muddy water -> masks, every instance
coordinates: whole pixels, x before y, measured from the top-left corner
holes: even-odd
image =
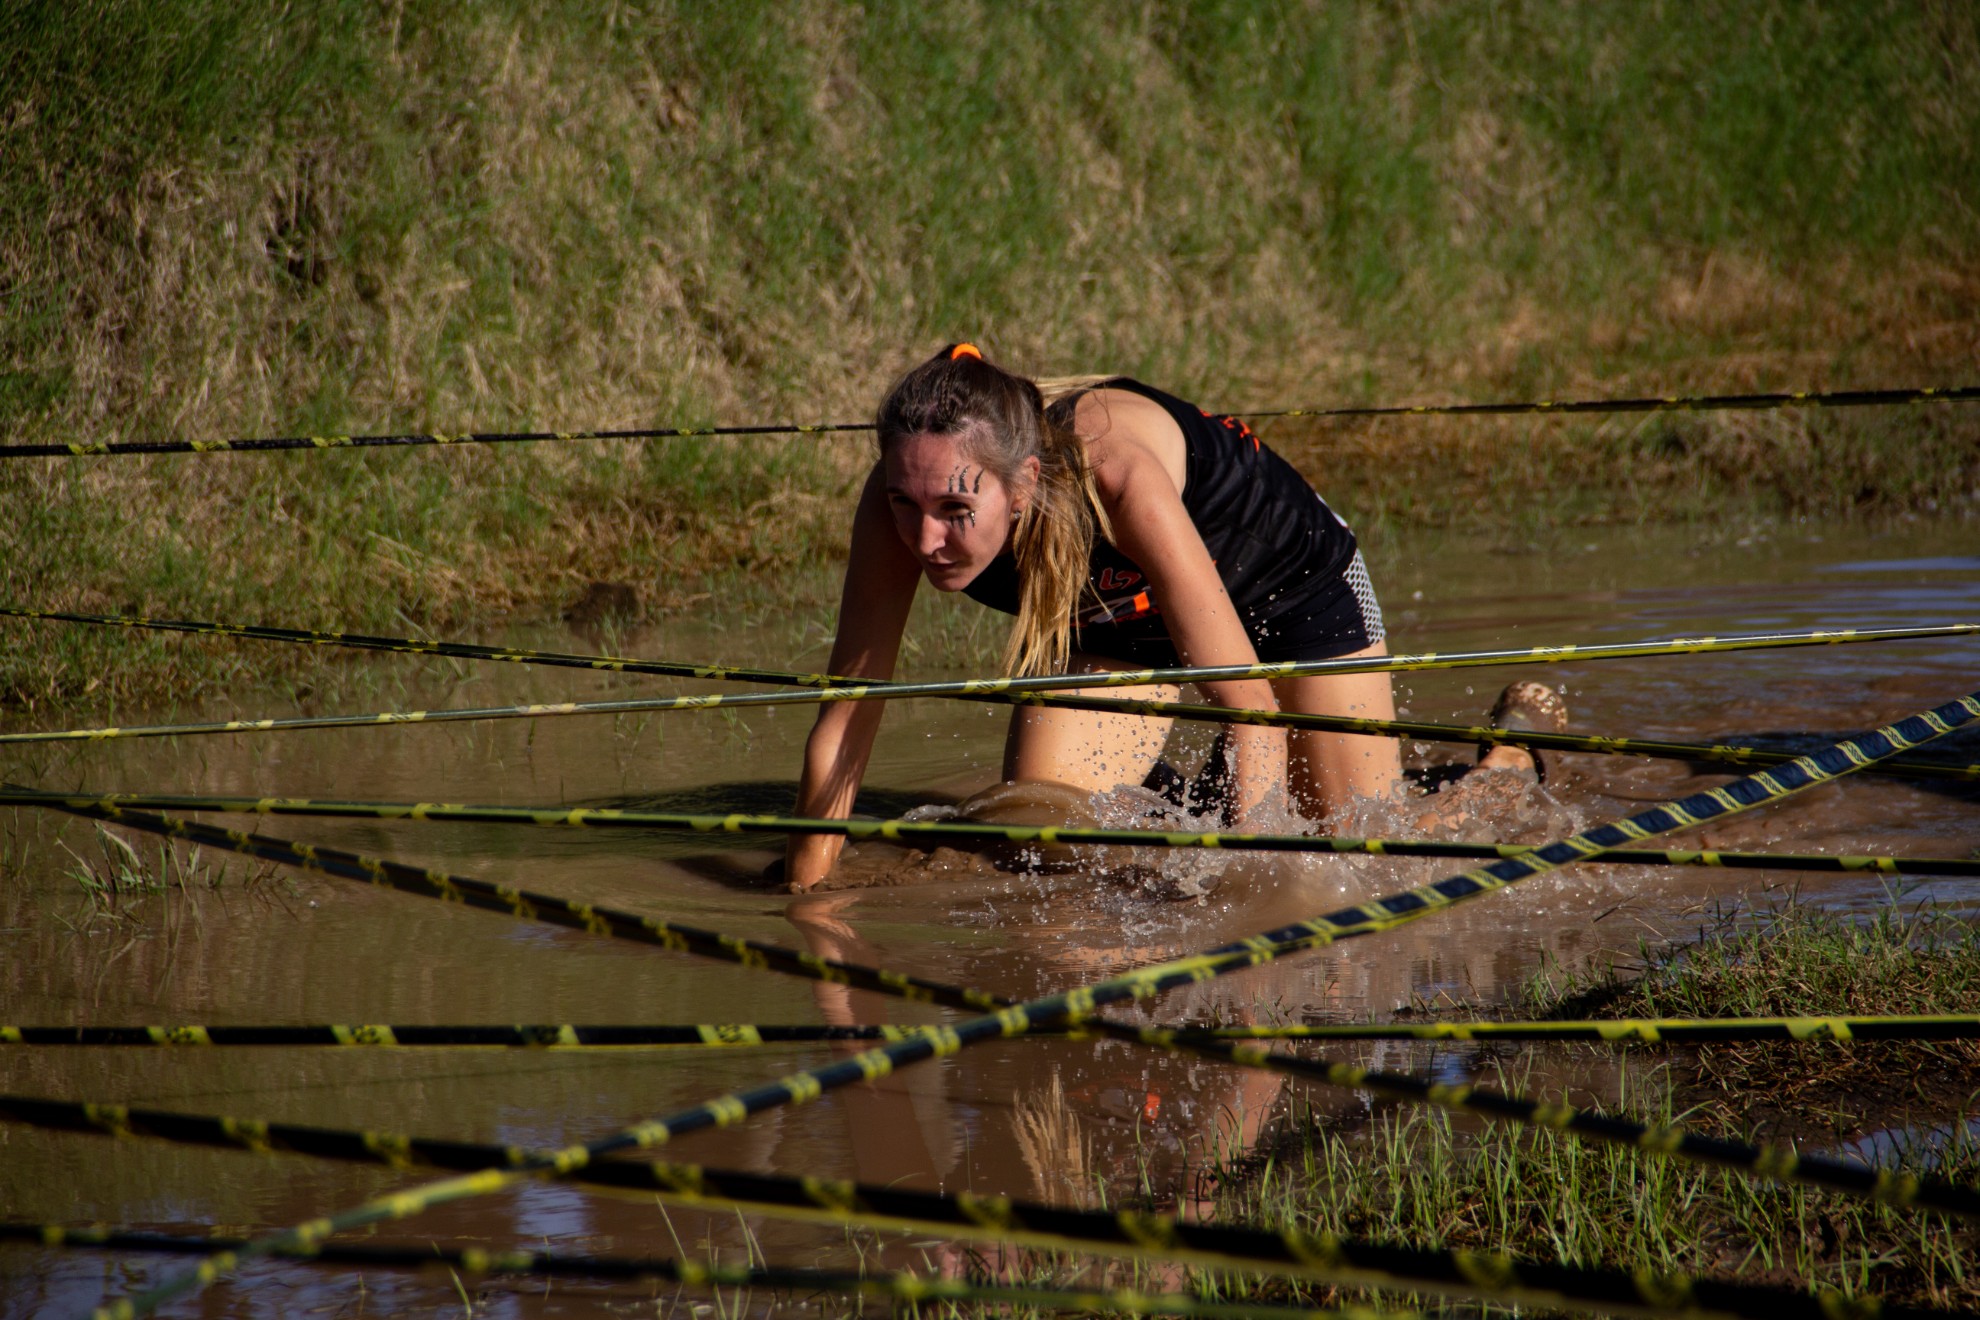
[[[203,859],[183,887],[107,900],[82,882],[85,859],[107,874],[95,826],[18,813],[0,822],[0,1020],[16,1023],[933,1021],[939,1013],[313,877]],[[1446,874],[1451,865],[1339,858],[1313,862],[1177,859],[1185,901],[1075,874],[976,875],[793,900],[761,884],[767,846],[638,834],[279,820],[266,831],[414,861],[1028,997]],[[1277,1082],[1110,1044],[1046,1041],[1001,1043],[674,1147],[669,1154],[710,1164],[1065,1199],[1094,1187],[1188,1209],[1205,1159],[1254,1141],[1288,1103]],[[1604,532],[1537,547],[1426,541],[1377,569],[1397,649],[1441,649],[1980,619],[1980,535],[1956,523],[1847,534]],[[808,717],[801,709],[616,720],[574,719],[112,744],[0,756],[5,777],[42,786],[535,803],[634,801],[674,809],[785,809]],[[544,1053],[452,1050],[0,1050],[0,1091],[540,1146],[573,1142],[831,1057],[828,1047]],[[1787,894],[1862,913],[1893,900],[1875,878],[1580,867],[1383,935],[1174,995],[1149,1012],[1168,1020],[1385,1017],[1402,1006],[1503,999],[1543,965],[1633,960],[1640,947]],[[1872,646],[1558,667],[1578,731],[1811,746],[1980,688],[1980,642]],[[382,1170],[0,1128],[0,1210],[9,1218],[195,1228],[287,1224],[416,1180]],[[739,1261],[745,1237],[734,1221],[545,1185],[428,1214],[392,1237],[666,1254],[706,1242]],[[1711,846],[1969,855],[1980,842],[1974,795],[1864,778],[1688,837]],[[122,720],[478,704],[695,690],[662,681],[361,656],[335,700],[250,694],[177,712],[116,712]],[[1004,713],[930,701],[891,710],[870,777],[877,811],[957,798],[993,781]],[[198,1315],[460,1313],[453,1281],[266,1265],[175,1310]],[[1538,839],[1723,780],[1679,765],[1569,757],[1543,797],[1474,833]],[[0,1246],[0,1313],[69,1313],[182,1268],[183,1263]],[[621,641],[642,654],[820,664],[824,618],[672,621]],[[1398,692],[1415,718],[1475,720],[1507,672],[1405,675]],[[475,1309],[498,1315],[568,1314],[651,1292],[492,1286]],[[844,1234],[759,1220],[752,1235],[773,1262],[846,1261]],[[1360,1057],[1459,1077],[1481,1064],[1476,1052],[1367,1048]],[[1907,885],[1902,900],[1980,908],[1972,881]],[[964,616],[926,615],[920,674],[967,649],[928,634]],[[1348,1125],[1367,1121],[1365,1096],[1312,1094],[1310,1103]],[[502,640],[586,650],[598,641],[555,630],[518,630]],[[927,1244],[889,1247],[894,1265],[938,1254]]]

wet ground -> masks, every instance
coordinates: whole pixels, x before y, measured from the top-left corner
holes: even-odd
[[[0,1021],[16,1024],[933,1021],[940,1013],[307,875],[202,859],[182,887],[116,897],[100,889],[119,853],[89,822],[0,815]],[[265,833],[349,847],[1027,998],[1461,870],[1461,865],[1369,859],[1176,858],[1167,897],[1082,874],[984,874],[792,899],[755,879],[774,852],[759,841],[434,824],[272,820]],[[1093,1187],[1189,1209],[1193,1173],[1212,1150],[1252,1143],[1287,1103],[1277,1081],[1111,1043],[1003,1042],[668,1149],[708,1164],[1063,1199]],[[1429,540],[1377,570],[1396,650],[1444,650],[1980,619],[1980,561],[1971,524],[1918,524],[1882,532],[1603,530],[1541,549]],[[0,753],[0,774],[39,787],[545,804],[633,801],[667,809],[786,809],[809,716],[795,708],[132,742]],[[833,1057],[829,1046],[741,1050],[0,1049],[0,1092],[539,1146],[572,1143]],[[1895,900],[1878,878],[1581,866],[1403,928],[1168,997],[1150,1013],[1168,1021],[1379,1018],[1451,999],[1499,1003],[1546,964],[1633,963],[1639,948],[1788,894],[1861,913]],[[1980,689],[1980,640],[1565,665],[1557,668],[1577,731],[1811,747]],[[185,1229],[286,1225],[418,1179],[383,1170],[0,1127],[0,1201],[5,1217]],[[1980,796],[1867,777],[1671,841],[1676,846],[1971,856],[1980,845]],[[540,1184],[423,1216],[391,1238],[664,1254],[708,1240],[739,1261],[745,1233],[726,1219]],[[374,679],[330,700],[250,694],[172,712],[115,712],[120,721],[490,704],[708,689],[706,684],[369,656],[350,663]],[[954,800],[993,780],[1005,711],[926,701],[890,711],[869,779],[877,809]],[[260,1266],[169,1315],[460,1313],[462,1299],[446,1276],[344,1275],[288,1264]],[[1724,780],[1680,764],[1572,756],[1523,816],[1476,832],[1537,841]],[[0,1246],[0,1314],[70,1314],[184,1268],[186,1263]],[[615,641],[638,654],[815,667],[826,619],[672,621]],[[495,1287],[474,1300],[483,1314],[651,1313],[650,1289]],[[1475,722],[1510,670],[1402,675],[1397,693],[1413,718]],[[844,1262],[844,1233],[757,1220],[752,1237],[773,1262]],[[1472,1053],[1371,1047],[1358,1057],[1463,1076]],[[1900,901],[1980,909],[1980,883],[1905,883]],[[522,628],[487,640],[583,650],[600,638]],[[955,676],[928,660],[959,651],[925,632],[961,616],[927,614],[916,675]],[[1366,1096],[1311,1096],[1344,1124],[1366,1122]],[[1415,760],[1468,759],[1468,749],[1410,748]],[[6,643],[32,645],[41,633],[14,624]]]

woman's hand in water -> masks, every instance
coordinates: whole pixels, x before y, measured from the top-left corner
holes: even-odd
[[[828,835],[791,835],[788,840],[785,858],[781,864],[781,877],[791,893],[806,893],[829,874],[844,843],[843,837]]]

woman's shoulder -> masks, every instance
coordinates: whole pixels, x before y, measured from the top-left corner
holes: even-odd
[[[1060,398],[1054,406],[1063,410],[1053,418],[1059,425],[1072,427],[1090,441],[1116,430],[1132,433],[1150,428],[1166,433],[1172,430],[1185,434],[1209,414],[1185,399],[1129,376],[1095,377],[1075,393]]]
[[[1187,445],[1182,422],[1161,392],[1125,377],[1116,377],[1081,392],[1067,420],[1085,445],[1094,468],[1095,479],[1103,491],[1117,490],[1151,464],[1161,467],[1179,492],[1187,481]]]

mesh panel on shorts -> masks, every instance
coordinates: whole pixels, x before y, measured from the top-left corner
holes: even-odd
[[[1382,612],[1371,583],[1362,553],[1357,549],[1344,575],[1361,609],[1368,645],[1385,640],[1386,634]]]

